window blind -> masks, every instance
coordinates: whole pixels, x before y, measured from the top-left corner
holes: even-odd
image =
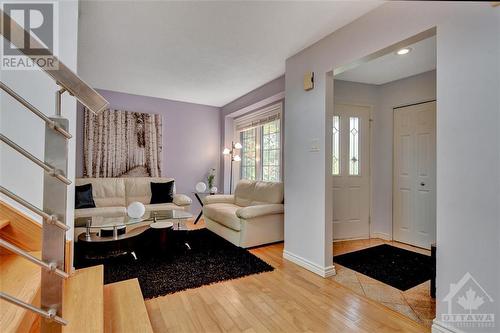
[[[281,102],[280,104],[271,106],[260,111],[253,112],[248,115],[244,115],[235,119],[234,124],[236,132],[240,132],[243,131],[260,126],[281,118]]]

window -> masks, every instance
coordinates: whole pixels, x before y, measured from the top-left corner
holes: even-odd
[[[350,117],[349,120],[350,127],[350,131],[349,136],[350,136],[349,145],[349,175],[359,175],[359,117]]]
[[[339,116],[335,116],[333,117],[332,136],[332,174],[335,175],[340,175],[340,118]]]
[[[280,152],[281,148],[280,143],[280,120],[278,119],[265,124],[262,127],[262,180],[269,181],[280,181]]]
[[[240,138],[242,146],[241,153],[241,178],[243,179],[256,180],[256,129],[254,128],[241,132]]]
[[[240,179],[260,180],[269,181],[281,181],[281,121],[280,117],[281,113],[281,103],[263,110],[235,119],[235,129],[242,145],[240,153],[241,157],[240,168]]]

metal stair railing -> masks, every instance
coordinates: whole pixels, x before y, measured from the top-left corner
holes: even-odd
[[[62,326],[69,324],[62,316],[63,280],[70,275],[64,271],[66,233],[70,228],[66,223],[67,186],[73,184],[67,177],[68,149],[68,140],[73,137],[68,130],[68,120],[61,116],[61,96],[66,92],[73,96],[90,110],[95,113],[105,110],[109,104],[106,100],[54,56],[59,65],[57,70],[42,69],[53,79],[60,88],[56,93],[55,116],[49,117],[4,83],[0,81],[0,89],[6,93],[45,122],[45,152],[43,161],[32,154],[4,135],[0,133],[0,141],[40,167],[44,170],[43,201],[43,208],[38,207],[0,185],[0,193],[25,207],[43,218],[42,249],[42,259],[37,258],[20,248],[0,238],[0,246],[42,267],[41,284],[41,308],[33,305],[0,291],[0,299],[24,308],[37,314],[46,319],[41,321],[41,332],[62,332]],[[0,35],[15,45],[19,42],[9,36],[22,34],[29,36],[31,45],[43,47],[31,34],[27,32],[0,9],[0,30],[4,27],[7,19],[12,33],[7,35],[0,31]]]
[[[53,272],[57,275],[62,278],[68,278],[69,274],[62,270],[58,269],[56,263],[47,263],[43,261],[28,253],[22,249],[0,238],[0,246],[18,255],[23,257],[29,261],[40,266],[42,268],[48,271]]]
[[[0,88],[11,96],[19,102],[29,110],[40,118],[51,128],[55,130],[60,133],[68,139],[69,139],[73,136],[65,130],[57,125],[57,123],[53,121],[47,116],[23,98],[2,82],[0,80]]]
[[[53,167],[42,161],[14,142],[6,137],[6,136],[0,133],[0,141],[2,141],[21,154],[25,157],[33,162],[42,168],[50,175],[56,178],[62,182],[67,185],[71,185],[72,182],[61,173],[61,171]]]
[[[2,186],[0,186],[0,193],[1,193],[22,205],[41,217],[49,223],[53,224],[66,231],[70,230],[70,227],[58,220],[57,215],[51,215],[47,213],[20,197],[11,192]]]
[[[10,295],[0,291],[0,298],[6,301],[16,305],[22,307],[43,317],[49,320],[52,320],[57,323],[61,325],[67,325],[68,323],[66,320],[58,316],[52,309],[47,311],[41,309],[28,303],[22,301]]]

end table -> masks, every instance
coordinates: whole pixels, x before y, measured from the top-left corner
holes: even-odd
[[[193,192],[197,200],[200,204],[201,205],[201,209],[194,223],[195,224],[197,224],[203,213],[203,211],[202,209],[204,205],[203,201],[200,196],[201,195],[203,195],[204,196],[217,194],[218,193],[200,192]]]

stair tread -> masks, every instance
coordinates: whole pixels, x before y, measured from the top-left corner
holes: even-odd
[[[153,332],[152,327],[137,278],[109,284],[104,286],[104,332],[108,333],[129,332]]]
[[[103,266],[100,265],[77,270],[71,277],[64,281],[63,300],[63,310],[62,317],[70,323],[62,328],[62,332],[77,332],[82,333],[89,332],[96,333],[103,332],[104,328],[103,321]]]
[[[0,290],[25,302],[39,306],[41,271],[40,267],[17,255],[11,254],[0,255]],[[27,310],[0,299],[0,332],[11,332],[19,330],[27,313]],[[41,252],[30,252],[36,257],[41,258]]]
[[[1,229],[9,225],[10,223],[10,221],[6,219],[0,219],[0,229]]]

